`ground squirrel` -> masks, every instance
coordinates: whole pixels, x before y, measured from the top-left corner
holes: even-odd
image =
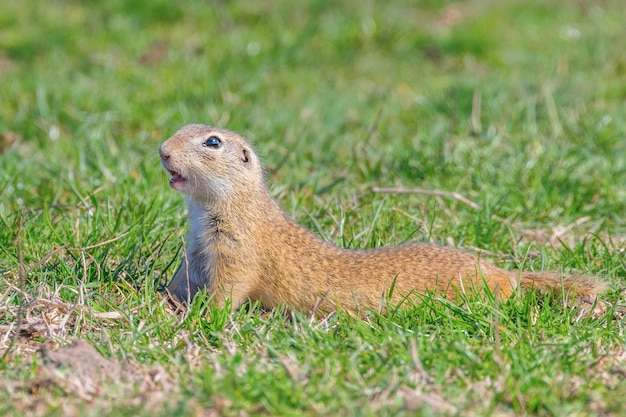
[[[172,295],[182,301],[189,300],[200,290],[207,289],[213,296],[213,301],[223,306],[226,299],[231,299],[233,309],[248,301],[259,301],[265,308],[273,308],[282,303],[304,312],[314,311],[324,313],[340,308],[353,312],[384,308],[385,299],[395,303],[412,294],[434,291],[452,300],[465,293],[486,287],[504,297],[509,297],[518,286],[525,288],[575,290],[579,296],[591,298],[603,289],[604,283],[592,277],[564,276],[558,273],[506,271],[461,250],[422,244],[411,244],[367,250],[342,249],[321,240],[288,217],[268,193],[260,160],[250,144],[236,133],[220,128],[201,125],[189,125],[182,128],[160,146],[159,152],[163,166],[171,175],[170,186],[187,197],[190,228],[182,261],[168,288]]]

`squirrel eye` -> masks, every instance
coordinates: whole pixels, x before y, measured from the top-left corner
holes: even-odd
[[[204,147],[207,147],[216,149],[222,146],[222,142],[218,137],[214,136],[210,136],[203,144]]]

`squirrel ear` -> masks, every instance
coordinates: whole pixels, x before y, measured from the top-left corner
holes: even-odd
[[[245,164],[246,163],[250,161],[249,151],[247,148],[243,148],[242,156],[242,160]]]

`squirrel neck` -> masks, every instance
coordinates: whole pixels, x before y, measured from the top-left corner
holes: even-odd
[[[266,210],[275,204],[268,195],[256,193],[238,193],[236,199],[228,198],[214,199],[206,201],[201,201],[190,198],[188,199],[189,215],[192,236],[203,242],[223,243],[229,241],[244,245],[254,234],[257,229],[257,212]],[[219,247],[209,249],[219,251]]]
[[[297,236],[298,241],[289,243],[300,244],[309,243],[320,248],[339,250],[338,248],[321,240],[289,218],[269,194],[267,190],[263,189],[248,193],[238,193],[237,199],[227,198],[206,202],[189,199],[189,218],[193,232],[197,230],[194,235],[199,233],[215,242],[229,240],[240,246],[256,246],[260,241],[271,242],[291,241],[293,236]]]

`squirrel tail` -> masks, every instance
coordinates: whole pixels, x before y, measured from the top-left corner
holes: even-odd
[[[594,298],[598,295],[606,291],[608,285],[598,277],[594,276],[580,275],[565,275],[553,272],[521,272],[520,286],[524,289],[530,290],[534,289],[545,292],[557,289],[561,289],[567,292],[574,293],[575,296],[583,299]]]

